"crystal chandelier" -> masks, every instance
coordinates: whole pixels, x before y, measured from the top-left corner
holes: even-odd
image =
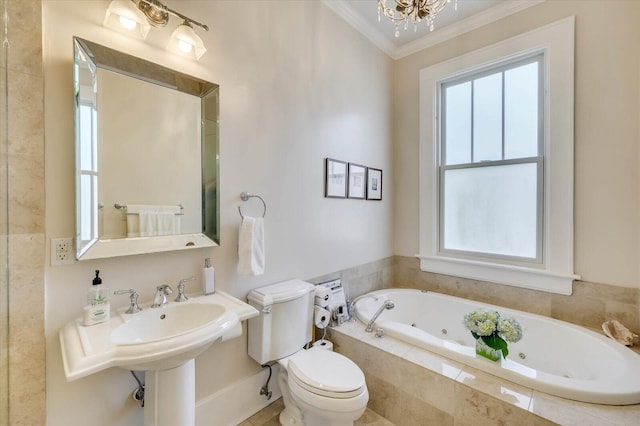
[[[394,22],[395,26],[395,37],[399,37],[399,25],[404,22],[404,29],[408,29],[409,20],[413,21],[414,27],[414,31],[417,31],[417,24],[424,19],[432,32],[433,31],[436,14],[442,10],[450,0],[389,0],[395,8],[391,7],[387,7],[387,0],[378,0],[378,22],[383,14]],[[455,10],[457,10],[457,0],[455,0]]]

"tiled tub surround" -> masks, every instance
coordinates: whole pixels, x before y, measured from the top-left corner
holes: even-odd
[[[640,289],[614,286],[583,281],[575,281],[573,285],[573,295],[567,296],[490,283],[420,271],[419,260],[413,257],[395,256],[393,263],[393,276],[390,287],[429,290],[441,293],[546,316],[598,330],[605,320],[616,319],[638,334],[640,330]]]
[[[640,417],[640,405],[620,406],[609,406],[577,402],[553,396],[518,385],[390,337],[376,338],[374,333],[365,333],[363,324],[356,322],[349,322],[341,326],[330,330],[330,337],[333,341],[335,350],[353,360],[364,371],[370,395],[369,408],[397,425],[493,425],[498,424],[543,425],[555,424],[572,425],[635,425]]]

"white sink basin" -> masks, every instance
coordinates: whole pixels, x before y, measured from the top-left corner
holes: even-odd
[[[119,367],[130,370],[167,370],[181,365],[194,358],[214,343],[242,336],[241,321],[259,314],[253,307],[225,293],[217,291],[214,295],[194,297],[185,302],[171,302],[160,308],[144,308],[142,312],[135,314],[113,313],[111,319],[105,323],[84,327],[80,318],[66,324],[60,332],[60,338],[63,362],[67,380],[72,381],[111,367]]]
[[[134,316],[124,323],[120,325],[111,332],[110,339],[115,345],[134,345],[154,342],[159,340],[168,339],[187,333],[192,332],[213,322],[220,320],[226,312],[225,308],[219,304],[203,303],[193,303],[187,304],[181,303],[168,305],[164,308],[148,309]]]

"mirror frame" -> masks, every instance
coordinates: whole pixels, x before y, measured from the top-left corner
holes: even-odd
[[[75,123],[75,179],[76,183],[75,204],[76,229],[75,236],[77,260],[84,260],[141,254],[218,246],[220,229],[219,198],[219,85],[209,82],[74,36],[74,81],[77,81],[77,59],[80,52],[96,67],[195,96],[201,98],[201,131],[202,203],[202,233],[144,237],[131,237],[100,239],[99,235],[83,244],[80,235],[81,224],[80,219],[81,194],[80,187],[80,148],[81,138],[78,128],[78,108],[77,83],[74,83]],[[217,136],[212,143],[206,137],[205,102],[212,99],[216,102],[215,132]],[[215,193],[213,200],[205,194],[206,176],[215,179]],[[206,224],[212,222],[206,220],[205,213],[213,209],[215,213],[214,229],[207,229]],[[210,161],[206,161],[205,153],[210,154],[215,151],[215,157]],[[215,164],[215,172],[213,176],[205,167]]]

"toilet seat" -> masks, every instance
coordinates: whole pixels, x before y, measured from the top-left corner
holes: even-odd
[[[289,379],[305,390],[316,395],[332,398],[341,399],[353,398],[361,394],[366,390],[365,377],[359,367],[351,360],[337,353],[320,349],[301,350],[288,360]]]

